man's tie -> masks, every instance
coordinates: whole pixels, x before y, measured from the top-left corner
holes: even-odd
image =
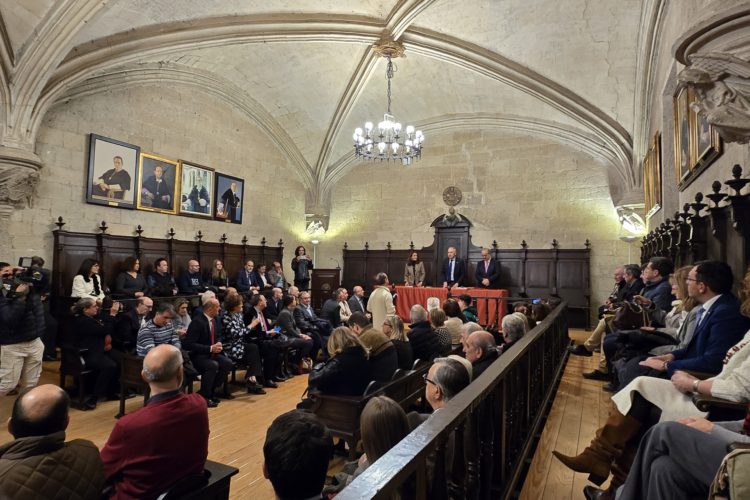
[[[213,317],[210,321],[210,327],[211,343],[212,347],[216,342],[215,341],[215,326],[214,324],[215,320]],[[211,352],[211,357],[215,357],[216,355],[215,353]]]
[[[705,311],[702,305],[697,309],[696,314],[696,328],[699,326]]]
[[[489,261],[486,260],[485,263],[485,273],[489,272],[488,271],[488,267]]]
[[[454,281],[454,261],[455,260],[451,259],[449,264],[449,268],[450,272],[449,271],[450,277],[450,281]]]

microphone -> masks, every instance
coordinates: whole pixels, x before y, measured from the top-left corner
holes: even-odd
[[[337,269],[340,269],[341,268],[339,262],[339,261],[334,258],[333,259],[332,257],[328,259],[336,263],[337,265]]]

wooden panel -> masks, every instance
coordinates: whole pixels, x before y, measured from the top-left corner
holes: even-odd
[[[97,247],[96,235],[77,233],[59,233],[55,232],[55,251],[53,261],[53,273],[52,294],[61,297],[70,297],[72,281],[83,261],[88,258],[98,260],[99,254]]]
[[[147,276],[154,271],[154,264],[157,259],[169,257],[169,250],[168,241],[163,239],[145,238],[141,238],[139,242],[141,272]]]
[[[556,279],[557,295],[569,302],[569,307],[588,307],[589,276],[589,263],[588,259],[583,259],[579,252],[574,251],[570,254],[560,250],[559,259],[557,263]]]
[[[136,257],[136,251],[135,238],[133,237],[106,235],[102,235],[101,238],[103,251],[100,266],[100,270],[104,284],[113,291],[116,277],[120,272],[124,271],[123,262],[127,257]]]
[[[172,272],[176,280],[187,268],[188,261],[192,259],[198,259],[199,256],[197,243],[188,241],[173,240],[172,245],[172,267],[171,265]],[[205,269],[201,268],[201,272]]]

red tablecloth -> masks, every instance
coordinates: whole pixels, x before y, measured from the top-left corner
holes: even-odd
[[[504,301],[497,302],[497,298],[508,296],[508,291],[503,289],[461,288],[451,289],[451,295],[455,297],[461,294],[467,294],[473,297],[477,311],[480,324],[485,325],[496,322],[499,326],[507,308]],[[412,305],[420,304],[426,308],[428,297],[438,297],[441,304],[448,298],[448,290],[444,288],[430,287],[414,287],[396,286],[397,297],[396,312],[404,321],[409,322],[409,312]],[[501,307],[496,306],[500,303]]]

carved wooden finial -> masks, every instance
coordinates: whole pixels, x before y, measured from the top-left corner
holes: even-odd
[[[585,243],[584,244],[585,247],[588,251],[591,247],[591,243],[589,239],[586,239]]]
[[[261,246],[266,246],[266,238],[264,237],[262,237],[261,242],[260,241]]]
[[[365,250],[369,250],[369,242],[366,242],[364,246]]]
[[[277,247],[283,247],[283,240],[280,238],[277,245],[279,246]]]
[[[175,228],[170,228],[168,233],[167,234],[169,238],[170,239],[174,239],[176,233],[174,229]]]
[[[728,185],[731,189],[735,191],[734,196],[739,196],[742,189],[749,183],[750,183],[750,179],[745,179],[741,178],[742,172],[742,168],[739,164],[735,164],[732,170],[732,174],[733,178],[724,182],[724,184]]]
[[[243,237],[241,241],[243,245],[246,245],[248,241],[248,239],[246,235],[244,236]]]
[[[223,244],[225,244],[228,238],[227,237],[226,233],[223,233],[221,237],[220,238],[220,242]]]
[[[196,239],[197,237],[198,241],[202,241],[203,235],[202,231],[200,230],[199,229],[196,235]]]
[[[492,248],[495,250],[499,249],[498,248],[498,244],[496,240],[493,240],[492,244]]]
[[[98,228],[101,232],[103,235],[107,230],[108,228],[106,222],[104,221],[103,220]]]
[[[557,249],[559,245],[559,242],[555,239],[553,239],[551,244],[553,248]]]
[[[388,241],[386,246],[387,250],[389,250],[390,252],[391,248],[391,243],[392,242]]]
[[[140,237],[144,231],[141,225],[140,224],[136,226],[135,232],[139,238]]]
[[[345,240],[344,247],[343,245],[344,250],[347,250],[348,248],[348,244]]]
[[[716,209],[723,198],[724,199],[727,195],[721,192],[722,184],[718,180],[713,182],[711,186],[713,193],[706,195],[714,204]]]
[[[528,246],[527,242],[524,240],[522,240],[521,245],[522,248],[526,249]]]
[[[700,216],[700,211],[707,207],[707,205],[703,203],[702,202],[704,198],[703,194],[701,192],[697,192],[695,196],[695,202],[690,204],[694,211],[696,216]]]
[[[410,243],[410,250],[414,250],[414,244],[412,240]]]
[[[66,224],[64,221],[62,216],[59,216],[57,220],[57,222],[55,222],[55,224],[58,228],[58,230],[62,230],[62,227]]]

